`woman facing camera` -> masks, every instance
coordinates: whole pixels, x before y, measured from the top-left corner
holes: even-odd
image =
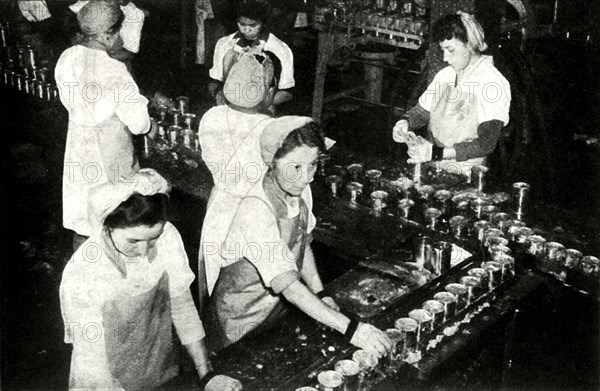
[[[508,123],[511,94],[509,83],[495,67],[491,56],[482,54],[487,48],[482,28],[472,15],[460,11],[458,14],[446,16],[436,21],[432,29],[432,40],[440,44],[447,67],[438,72],[426,91],[422,94],[417,105],[409,110],[393,129],[393,137],[396,142],[408,143],[409,162],[416,163],[431,161],[442,161],[440,168],[469,175],[471,166],[485,164],[485,158],[494,151],[503,127]],[[412,132],[428,125],[428,134],[425,140]]]
[[[318,274],[310,244],[312,231],[316,223],[312,210],[312,198],[309,184],[313,181],[319,155],[324,149],[324,142],[319,127],[308,117],[287,116],[273,120],[263,131],[260,138],[261,157],[269,169],[263,180],[255,185],[241,201],[227,235],[222,253],[228,255],[227,262],[222,268],[211,297],[211,319],[215,321],[218,347],[225,347],[250,333],[254,334],[267,328],[284,313],[287,301],[314,319],[344,334],[349,342],[381,356],[391,349],[391,342],[383,332],[370,325],[353,321],[341,313],[331,297],[323,297],[323,285]]]
[[[63,273],[60,289],[60,300],[65,329],[65,342],[73,345],[68,389],[153,390],[177,375],[178,370],[174,360],[172,324],[194,362],[201,384],[206,384],[206,390],[242,390],[239,381],[223,376],[213,376],[208,353],[204,343],[204,330],[193,302],[189,288],[194,279],[179,232],[166,218],[168,183],[153,170],[144,169],[132,176],[131,181],[99,186],[91,190],[90,201],[95,231],[73,255]]]

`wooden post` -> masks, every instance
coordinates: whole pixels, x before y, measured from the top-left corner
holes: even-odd
[[[181,0],[180,3],[180,66],[183,70],[186,66],[187,39],[186,29],[188,28],[187,24],[186,15],[186,7],[188,0]]]
[[[318,55],[316,69],[315,82],[313,96],[312,118],[316,121],[320,121],[322,112],[324,93],[325,80],[327,71],[327,64],[333,52],[333,34],[329,32],[321,32],[320,30],[318,37]]]

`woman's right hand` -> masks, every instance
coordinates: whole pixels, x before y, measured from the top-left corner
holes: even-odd
[[[217,375],[209,381],[206,385],[204,389],[206,391],[241,391],[243,388],[241,383],[239,380],[223,375]]]
[[[390,352],[392,348],[392,342],[385,333],[372,325],[360,322],[350,342],[350,343],[367,351],[373,354],[378,358],[382,357]]]
[[[400,119],[395,125],[393,129],[393,134],[392,134],[394,141],[398,142],[399,143],[406,143],[408,138],[409,126],[409,122],[405,119]]]

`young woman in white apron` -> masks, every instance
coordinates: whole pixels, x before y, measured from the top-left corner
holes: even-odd
[[[101,185],[91,190],[90,199],[94,232],[73,255],[64,270],[60,287],[60,300],[65,329],[65,342],[73,345],[70,372],[69,389],[145,391],[157,388],[178,374],[173,347],[172,324],[195,364],[201,384],[206,383],[206,390],[242,390],[239,381],[223,376],[213,376],[207,349],[204,344],[204,330],[193,302],[189,288],[194,279],[181,238],[176,228],[166,220],[167,183],[155,170],[143,169],[132,177],[132,182]]]
[[[204,114],[200,122],[198,134],[202,153],[202,158],[212,175],[214,185],[209,198],[206,213],[202,227],[199,256],[199,288],[201,309],[207,295],[211,293],[221,268],[227,264],[220,251],[239,203],[255,183],[261,182],[267,169],[260,155],[259,137],[264,128],[273,118],[260,112],[260,108],[271,103],[273,71],[269,58],[260,64],[253,54],[248,53],[237,58],[235,63],[226,70],[225,96],[228,104],[213,107]]]
[[[310,118],[289,116],[273,120],[263,131],[260,138],[261,155],[269,170],[262,181],[255,185],[240,203],[228,233],[223,253],[228,257],[229,264],[220,270],[220,274],[211,297],[210,310],[211,331],[216,330],[216,336],[210,335],[210,342],[215,344],[215,348],[225,347],[247,335],[256,333],[269,327],[285,312],[286,302],[296,306],[312,318],[331,327],[344,334],[349,342],[372,352],[378,356],[384,355],[391,348],[391,342],[383,332],[370,325],[351,320],[340,312],[333,299],[325,294],[310,246],[310,234],[317,221],[312,213],[312,198],[309,183],[313,180],[320,151],[324,150],[324,143],[319,130]]]
[[[439,43],[444,55],[444,61],[450,65],[440,71],[426,90],[421,96],[417,105],[406,112],[402,119],[397,122],[393,130],[393,137],[396,142],[408,143],[409,163],[419,163],[431,161],[438,161],[439,166],[446,171],[468,175],[472,166],[485,164],[485,158],[494,151],[502,129],[508,122],[511,97],[509,83],[494,66],[492,57],[481,53],[487,49],[482,28],[472,15],[460,12],[455,15],[449,15],[438,20],[432,30],[433,41]],[[428,135],[426,140],[411,133],[428,124]]]
[[[76,44],[62,53],[55,68],[55,76],[61,101],[70,114],[64,160],[63,189],[63,226],[75,232],[74,245],[75,250],[92,232],[87,212],[87,196],[90,189],[103,183],[124,181],[140,169],[134,153],[132,135],[145,134],[153,137],[156,127],[150,119],[147,108],[148,100],[140,94],[137,86],[124,64],[110,57],[108,52],[119,44],[119,31],[125,16],[116,3],[94,1],[88,3],[79,10],[78,21],[81,32],[77,35]]]
[[[211,95],[215,97],[217,105],[225,104],[222,88],[227,75],[225,71],[227,67],[228,58],[231,52],[239,53],[248,51],[270,57],[276,65],[276,73],[277,80],[276,91],[269,111],[274,112],[275,107],[292,99],[292,90],[295,85],[294,74],[294,60],[292,51],[287,44],[270,32],[267,26],[271,12],[268,2],[253,0],[240,2],[237,12],[237,21],[238,31],[218,40],[215,46],[213,61],[213,65],[209,72],[211,79],[208,88]]]

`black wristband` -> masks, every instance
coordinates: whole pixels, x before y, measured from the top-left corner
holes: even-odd
[[[206,386],[214,377],[218,375],[218,374],[213,371],[209,371],[200,381],[200,389],[203,390],[204,390]]]
[[[344,338],[346,341],[350,343],[358,327],[359,323],[360,322],[356,319],[351,319],[344,334]]]
[[[316,293],[315,295],[320,299],[323,299],[325,297],[330,297],[330,295],[325,289],[321,291]]]
[[[443,160],[444,147],[441,147],[434,145],[432,147],[432,161],[439,161]]]

